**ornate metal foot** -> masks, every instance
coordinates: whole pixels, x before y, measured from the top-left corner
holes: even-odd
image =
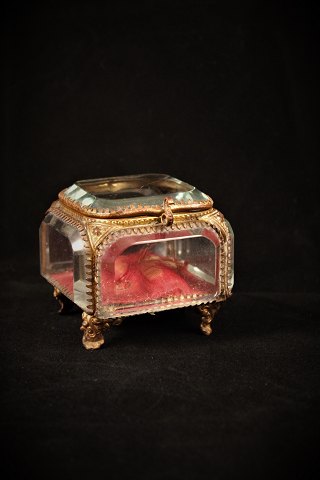
[[[86,349],[98,349],[104,343],[104,339],[103,332],[110,327],[110,324],[107,320],[99,319],[84,312],[83,311],[82,316],[83,322],[80,328],[83,332],[83,336],[82,343]]]
[[[202,332],[206,335],[210,335],[212,332],[211,323],[214,318],[220,307],[220,303],[209,303],[207,304],[199,305],[198,308],[202,315],[201,320],[200,328]]]
[[[59,304],[59,308],[58,313],[62,314],[66,314],[74,312],[79,310],[79,308],[68,298],[63,294],[62,293],[58,288],[54,287],[53,294],[54,298],[56,299]]]

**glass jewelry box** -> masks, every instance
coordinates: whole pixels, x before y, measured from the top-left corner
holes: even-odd
[[[143,174],[78,181],[61,192],[47,212],[40,228],[41,275],[54,287],[54,295],[59,301],[62,311],[75,304],[83,311],[82,318],[83,344],[88,349],[99,348],[104,342],[103,332],[112,325],[119,325],[124,317],[133,315],[191,306],[197,307],[201,315],[200,329],[208,336],[212,331],[210,324],[221,303],[231,295],[233,284],[233,234],[229,223],[219,211],[213,207],[212,199],[191,185],[165,174]]]

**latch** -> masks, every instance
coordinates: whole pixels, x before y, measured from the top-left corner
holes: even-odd
[[[174,200],[172,198],[166,197],[165,196],[162,207],[163,212],[160,217],[160,220],[162,224],[168,226],[172,225],[174,217],[173,218],[173,213],[170,206],[174,204]]]

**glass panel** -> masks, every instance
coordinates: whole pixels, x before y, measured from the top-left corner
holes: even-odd
[[[63,235],[49,224],[46,229],[47,245],[46,273],[53,279],[56,285],[60,290],[68,292],[70,297],[73,299],[73,251],[69,239]]]
[[[218,287],[218,242],[213,230],[206,230],[206,237],[200,234],[200,228],[196,234],[189,231],[158,233],[147,235],[134,235],[122,238],[110,246],[104,253],[100,261],[101,295],[100,302],[104,311],[99,314],[116,316],[129,310],[139,313],[149,306],[169,302],[173,305],[190,304],[190,299],[195,300],[206,297],[206,301],[213,300]]]
[[[209,197],[191,185],[168,175],[164,174],[143,174],[129,176],[113,177],[78,181],[64,191],[65,196],[72,200],[77,202],[80,206],[101,209],[114,209],[130,205],[137,207],[138,205],[147,206],[161,205],[168,194],[174,201],[181,202],[193,202],[208,201]]]
[[[170,193],[184,192],[192,189],[192,186],[166,175],[154,174],[144,174],[142,175],[126,176],[101,179],[78,181],[77,185],[99,198],[112,199],[143,197],[162,195],[166,195]]]
[[[85,309],[88,303],[86,299],[85,276],[85,253],[84,244],[80,234],[76,228],[49,213],[45,218],[41,225],[40,232],[41,272],[41,274],[53,285],[58,288],[61,292],[82,308]]]

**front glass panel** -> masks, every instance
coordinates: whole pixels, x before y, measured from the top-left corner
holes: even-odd
[[[99,270],[100,274],[100,316],[115,316],[131,312],[140,313],[149,309],[156,310],[157,304],[161,310],[161,305],[182,306],[187,305],[198,300],[212,301],[218,289],[219,267],[218,258],[219,252],[217,236],[213,230],[205,229],[195,229],[191,231],[156,233],[148,235],[132,235],[124,237],[118,240],[105,250],[100,260]]]

